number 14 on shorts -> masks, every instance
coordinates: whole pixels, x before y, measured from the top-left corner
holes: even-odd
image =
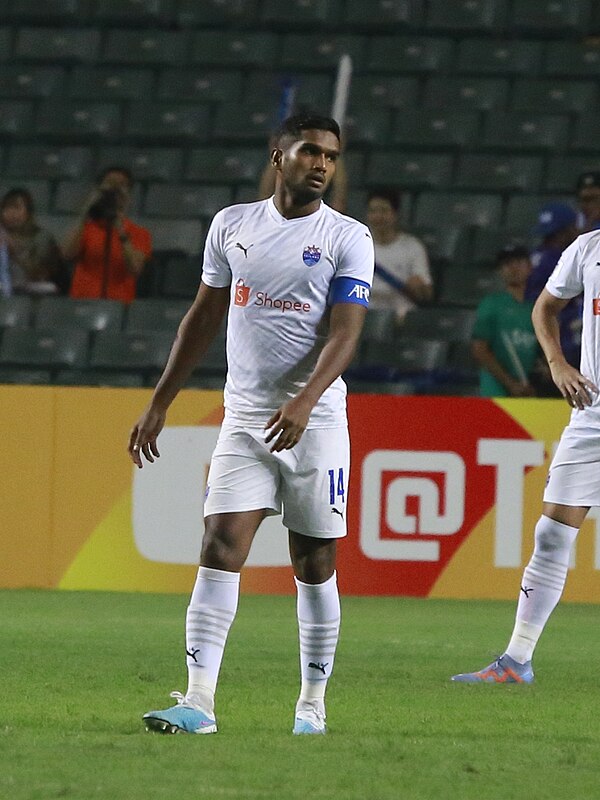
[[[332,469],[328,470],[329,480],[329,501],[330,505],[335,506],[336,498],[340,496],[343,504],[345,501],[344,472],[343,468],[336,469],[338,470]]]

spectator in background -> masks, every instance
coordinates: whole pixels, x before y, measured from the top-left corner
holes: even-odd
[[[418,238],[401,230],[399,223],[400,193],[396,190],[387,187],[371,190],[368,196],[367,215],[367,223],[373,237],[375,253],[375,273],[371,292],[370,309],[394,309],[398,324],[402,322],[407,312],[419,305],[429,303],[433,297],[433,288],[427,251],[422,243]]]
[[[69,275],[58,246],[53,236],[35,222],[33,197],[26,188],[12,188],[0,200],[0,272],[2,276],[2,291],[4,295],[17,294],[48,295],[67,292],[69,281]]]
[[[560,258],[562,253],[577,237],[577,214],[574,209],[564,203],[549,203],[540,209],[534,233],[541,240],[539,246],[531,253],[532,271],[527,282],[525,299],[534,303],[542,291]],[[578,368],[580,363],[582,316],[582,294],[568,302],[559,314],[561,348],[569,364]],[[549,388],[555,388],[548,371],[547,382]],[[555,395],[556,391],[552,390],[550,394]]]
[[[64,245],[64,257],[76,261],[70,292],[72,298],[107,298],[129,303],[135,298],[137,279],[143,271],[145,263],[151,254],[151,237],[148,230],[133,223],[126,215],[130,204],[133,181],[131,173],[124,167],[108,167],[99,177],[96,186],[84,204],[77,225],[69,234]]]
[[[600,171],[589,171],[581,174],[578,178],[576,185],[576,189],[577,199],[581,214],[579,222],[579,232],[588,232],[600,228]]]
[[[480,394],[484,397],[498,397],[507,396],[520,397],[533,396],[535,392],[531,382],[531,378],[538,354],[538,346],[531,319],[533,303],[525,299],[527,281],[531,272],[531,264],[528,250],[523,246],[506,246],[497,256],[496,263],[505,284],[505,290],[491,294],[483,299],[478,308],[472,336],[472,352],[480,367]]]

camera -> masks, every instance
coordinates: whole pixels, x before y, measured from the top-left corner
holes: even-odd
[[[114,221],[118,214],[119,209],[120,191],[117,189],[102,189],[99,199],[89,208],[88,214],[89,218],[95,221]]]

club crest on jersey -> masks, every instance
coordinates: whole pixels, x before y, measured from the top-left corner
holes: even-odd
[[[321,254],[321,249],[314,245],[310,245],[305,248],[302,255],[303,260],[306,266],[312,266],[316,264],[320,260]]]

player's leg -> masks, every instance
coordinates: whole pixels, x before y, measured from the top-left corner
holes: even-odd
[[[347,480],[349,465],[349,451],[347,429],[308,430],[282,466],[282,496],[284,508],[284,523],[290,531],[290,554],[295,573],[300,648],[301,682],[300,694],[296,707],[294,733],[325,733],[325,691],[332,672],[340,625],[340,606],[335,569],[336,539],[346,535]]]
[[[188,687],[185,695],[174,693],[178,700],[177,706],[143,715],[148,729],[163,732],[186,732],[203,733],[216,732],[214,697],[222,659],[229,631],[237,610],[239,591],[240,571],[246,560],[257,529],[267,513],[272,513],[279,509],[277,467],[263,462],[261,447],[256,448],[253,437],[238,429],[232,430],[225,424],[211,462],[205,506],[205,529],[199,568],[186,615],[186,658],[188,670]]]
[[[579,431],[573,431],[567,428],[563,434],[552,463],[544,496],[543,512],[535,527],[534,551],[523,573],[514,629],[506,652],[497,660],[480,671],[452,676],[453,680],[461,682],[522,683],[533,683],[532,657],[542,632],[564,589],[572,545],[590,507],[598,504],[600,496],[600,481],[594,451],[596,437],[586,437]]]

